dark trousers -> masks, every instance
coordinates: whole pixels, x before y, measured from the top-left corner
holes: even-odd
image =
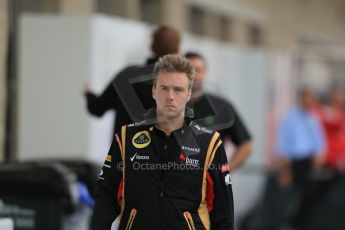
[[[293,182],[293,186],[296,192],[298,200],[299,206],[298,204],[297,209],[294,214],[292,220],[292,224],[295,228],[297,227],[301,227],[302,223],[310,209],[312,203],[316,196],[311,197],[312,189],[310,177],[312,170],[312,158],[306,158],[308,159],[297,160],[291,161],[291,167],[294,180]]]
[[[326,180],[320,180],[320,178],[312,178],[312,158],[308,159],[300,160],[292,162],[292,170],[294,177],[294,188],[295,188],[299,198],[299,204],[295,214],[293,218],[292,223],[294,227],[298,227],[297,229],[309,230],[304,224],[309,215],[324,197],[327,193],[327,191],[331,186],[335,180],[334,178]]]
[[[312,158],[305,158],[307,159],[297,160],[293,160],[292,163],[291,168],[292,166],[292,172],[294,179],[294,186],[299,190],[304,190],[310,180],[310,176],[312,169]]]

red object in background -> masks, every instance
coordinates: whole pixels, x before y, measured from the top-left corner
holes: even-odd
[[[326,164],[327,164],[336,169],[341,170],[345,173],[345,111],[338,109],[330,107],[324,107],[323,108],[319,108],[316,112],[322,124],[324,129],[327,142],[326,155]]]

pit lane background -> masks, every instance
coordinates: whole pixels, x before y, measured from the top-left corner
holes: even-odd
[[[150,56],[149,48],[152,27],[143,23],[119,18],[100,15],[91,16],[23,15],[20,20],[19,63],[19,113],[17,130],[18,136],[18,160],[45,159],[77,159],[102,163],[111,141],[112,124],[114,113],[108,112],[100,119],[88,115],[82,92],[84,83],[88,81],[96,93],[100,93],[117,72],[128,65],[141,64]],[[330,81],[330,70],[323,64],[324,60],[313,52],[297,53],[291,51],[242,47],[223,43],[214,39],[197,37],[184,32],[181,53],[191,50],[200,52],[207,58],[209,69],[208,90],[230,99],[237,109],[247,125],[254,139],[254,152],[244,167],[232,175],[235,202],[236,216],[241,216],[253,205],[260,193],[264,179],[264,172],[272,166],[274,161],[274,138],[276,122],[294,101],[294,93],[298,84],[307,82],[320,89],[326,88]],[[232,150],[231,144],[227,144],[227,148],[230,155]]]

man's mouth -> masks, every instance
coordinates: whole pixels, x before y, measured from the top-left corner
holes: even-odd
[[[175,108],[175,106],[171,105],[167,105],[164,107],[169,108]]]

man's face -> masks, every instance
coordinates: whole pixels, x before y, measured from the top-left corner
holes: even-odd
[[[300,98],[301,104],[306,110],[310,110],[313,109],[317,102],[315,95],[313,91],[309,89],[306,89],[305,91],[301,93]]]
[[[191,91],[188,86],[189,82],[187,75],[185,73],[173,72],[172,73],[168,72],[162,72],[157,75],[155,86],[153,86],[152,93],[153,97],[156,102],[158,113],[157,115],[166,118],[171,119],[177,117],[183,113],[185,109],[186,104],[189,100],[191,95]]]
[[[189,59],[195,71],[194,81],[193,88],[193,93],[202,89],[202,84],[206,76],[207,72],[207,70],[203,59],[195,57],[197,58],[193,58]]]

